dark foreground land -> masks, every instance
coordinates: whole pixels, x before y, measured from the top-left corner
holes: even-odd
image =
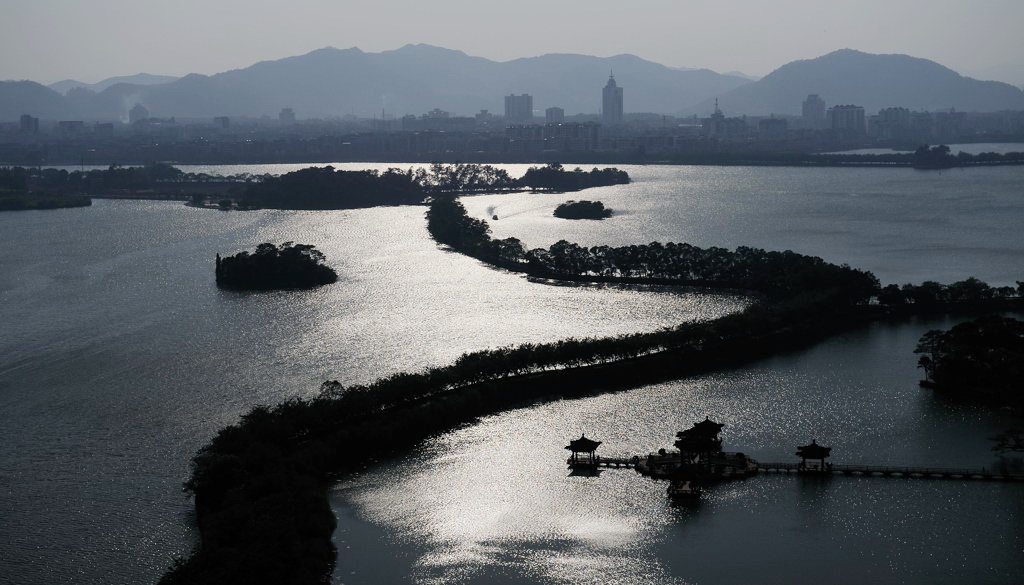
[[[1020,309],[1022,288],[993,288],[973,279],[947,286],[935,283],[882,289],[872,274],[797,254],[742,248],[733,251],[654,243],[639,249],[586,249],[562,241],[548,249],[524,250],[521,243],[491,240],[486,223],[467,217],[460,204],[447,196],[435,196],[428,212],[428,229],[438,242],[502,268],[553,279],[670,283],[747,290],[757,299],[746,311],[704,323],[688,323],[660,331],[599,339],[569,339],[554,343],[521,345],[465,354],[450,366],[394,375],[368,385],[345,387],[336,382],[324,382],[317,398],[293,399],[272,407],[258,406],[242,417],[239,423],[222,429],[195,457],[187,489],[194,494],[202,544],[191,557],[176,562],[161,583],[322,583],[328,581],[336,553],[330,541],[336,521],[328,505],[327,488],[332,481],[377,459],[406,450],[422,439],[485,415],[535,401],[613,391],[737,365],[777,353],[806,346],[835,333],[874,321],[922,312]]]

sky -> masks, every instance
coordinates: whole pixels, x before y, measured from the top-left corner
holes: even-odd
[[[409,43],[428,43],[499,61],[552,53],[579,53],[604,57],[628,53],[673,67],[691,67],[761,76],[790,61],[817,57],[837,49],[850,48],[872,53],[901,53],[933,60],[966,75],[1024,85],[1024,0],[862,0],[858,2],[825,0],[519,0],[496,3],[483,0],[292,0],[284,3],[259,0],[4,0],[0,12],[0,80],[28,79],[45,83],[71,78],[88,84],[113,76],[147,73],[179,76],[191,73],[211,74],[308,52],[322,47],[357,48],[370,52],[392,50]]]

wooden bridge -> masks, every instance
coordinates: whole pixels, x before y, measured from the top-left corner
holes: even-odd
[[[608,457],[596,456],[592,463],[588,461],[581,461],[574,464],[570,461],[569,463],[571,467],[578,467],[582,468],[591,467],[622,468],[635,468],[638,461],[638,457]]]
[[[758,472],[795,473],[808,472],[812,474],[828,476],[833,475],[876,477],[894,477],[928,479],[972,479],[1002,481],[1024,481],[1024,474],[1004,472],[996,469],[980,468],[957,468],[867,465],[827,465],[823,468],[805,468],[799,463],[758,463]]]

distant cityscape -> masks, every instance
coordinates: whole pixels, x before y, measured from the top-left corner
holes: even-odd
[[[49,164],[135,164],[153,162],[202,163],[237,163],[368,160],[395,161],[410,160],[515,161],[554,160],[656,160],[690,154],[781,152],[807,153],[871,147],[912,148],[920,144],[1018,139],[1024,135],[1024,110],[983,113],[955,111],[913,111],[904,107],[888,107],[869,113],[857,104],[829,104],[824,95],[810,94],[802,101],[800,116],[773,115],[769,116],[725,115],[729,105],[716,99],[712,115],[683,117],[648,113],[626,113],[627,88],[619,85],[612,71],[603,87],[595,80],[595,92],[601,90],[601,112],[568,116],[563,108],[555,105],[538,112],[529,93],[505,95],[503,115],[483,110],[471,116],[459,116],[438,107],[424,113],[396,117],[383,110],[379,117],[303,118],[293,107],[282,107],[276,118],[217,116],[207,120],[166,118],[139,102],[128,110],[125,122],[88,122],[81,120],[42,120],[27,111],[16,124],[0,124],[0,163],[33,166]]]

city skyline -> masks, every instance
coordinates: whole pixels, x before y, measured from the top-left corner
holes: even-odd
[[[233,0],[211,4],[185,0],[172,7],[156,7],[119,0],[104,0],[84,5],[67,0],[13,1],[0,24],[0,80],[28,79],[46,83],[72,78],[89,84],[110,77],[145,72],[164,75],[211,74],[304,53],[327,46],[376,52],[396,49],[408,43],[429,43],[500,62],[552,53],[574,53],[601,56],[631,54],[672,67],[700,68],[762,76],[793,60],[807,59],[845,47],[880,54],[898,53],[934,60],[970,77],[1024,84],[1024,65],[1014,62],[1024,47],[1015,28],[1024,18],[1024,4],[1005,0],[989,0],[970,5],[952,0],[883,2],[871,0],[853,5],[834,6],[803,0],[787,0],[773,3],[739,2],[731,4],[727,15],[719,3],[703,1],[678,5],[656,0],[633,5],[628,12],[611,3],[590,3],[584,8],[572,5],[551,5],[525,0],[519,9],[496,20],[489,12],[459,0],[443,0],[426,5],[402,2],[381,6],[339,6],[324,0],[303,0],[284,7],[249,5]],[[532,30],[531,35],[494,35],[495,28]]]

